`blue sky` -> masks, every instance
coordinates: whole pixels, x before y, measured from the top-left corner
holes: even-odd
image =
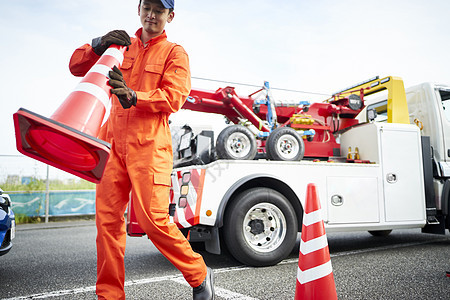
[[[407,87],[427,80],[450,84],[449,36],[450,22],[450,1],[442,0],[419,1],[415,0],[380,1],[322,0],[309,1],[265,0],[230,1],[176,0],[175,20],[166,27],[169,39],[184,46],[190,57],[192,76],[227,81],[262,85],[266,79],[273,87],[329,94],[353,84],[377,75],[384,76],[392,75],[402,77]],[[0,132],[1,147],[0,155],[16,154],[12,114],[22,107],[49,118],[80,81],[69,73],[68,66],[69,59],[75,48],[113,29],[125,29],[131,36],[140,25],[137,13],[138,0],[83,0],[71,1],[49,0],[0,0],[0,58],[2,91],[0,116],[2,128]],[[274,92],[275,99],[282,100],[284,96],[290,100],[318,100],[317,95],[296,93],[285,94]],[[214,90],[226,84],[192,79],[193,87]],[[192,119],[192,114],[183,112],[174,116],[175,121],[185,123]],[[237,93],[245,95],[257,88],[236,85]]]

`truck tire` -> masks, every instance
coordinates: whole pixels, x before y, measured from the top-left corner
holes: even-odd
[[[293,128],[287,127],[280,127],[271,132],[266,142],[266,152],[267,156],[270,160],[285,161],[299,161],[303,158],[305,150],[304,142],[302,138]]]
[[[222,130],[217,139],[216,148],[216,152],[219,159],[247,160],[253,160],[257,153],[257,148],[255,136],[253,134],[249,129],[244,126],[240,125],[233,125],[227,127]]]
[[[275,265],[287,257],[293,249],[297,238],[298,229],[298,225],[295,212],[289,201],[280,193],[274,190],[267,188],[253,188],[243,192],[236,197],[234,199],[228,207],[225,215],[223,231],[224,241],[231,255],[237,260],[247,265],[258,267]]]

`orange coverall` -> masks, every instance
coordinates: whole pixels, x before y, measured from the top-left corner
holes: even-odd
[[[100,299],[125,299],[124,288],[125,269],[124,262],[126,235],[124,215],[131,189],[133,205],[139,225],[163,255],[176,267],[180,270],[187,281],[193,287],[199,286],[206,277],[206,266],[201,256],[193,251],[189,243],[174,224],[169,223],[168,215],[170,178],[173,162],[171,139],[168,118],[170,114],[180,109],[190,92],[190,76],[188,56],[182,47],[168,41],[165,32],[159,36],[150,40],[147,46],[143,45],[140,39],[142,28],[136,32],[136,38],[131,38],[132,43],[125,53],[121,70],[128,87],[137,93],[137,104],[129,109],[123,109],[115,95],[113,95],[110,116],[100,130],[99,138],[111,144],[111,153],[100,184],[96,188],[97,259],[97,293]],[[84,76],[100,57],[93,52],[91,45],[86,44],[75,51],[71,58],[69,68],[74,76]]]

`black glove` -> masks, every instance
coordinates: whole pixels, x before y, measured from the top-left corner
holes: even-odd
[[[92,42],[92,46],[94,51],[97,55],[101,55],[113,44],[115,44],[121,46],[127,46],[131,45],[131,41],[129,35],[123,30],[114,30],[101,37],[95,38]]]
[[[112,70],[108,72],[110,79],[108,83],[112,88],[111,93],[116,95],[119,99],[120,103],[124,109],[129,109],[132,105],[136,106],[137,101],[137,97],[135,92],[127,86],[122,73],[117,66],[114,66]]]

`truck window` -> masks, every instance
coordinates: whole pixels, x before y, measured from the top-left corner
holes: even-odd
[[[450,121],[450,89],[439,89],[439,93],[441,98],[443,110],[447,120]]]
[[[376,116],[375,122],[387,122],[387,100],[384,100],[379,102],[368,105],[367,107],[368,111],[370,109],[375,109],[377,113],[377,118]],[[450,115],[450,102],[449,104],[449,117]]]

